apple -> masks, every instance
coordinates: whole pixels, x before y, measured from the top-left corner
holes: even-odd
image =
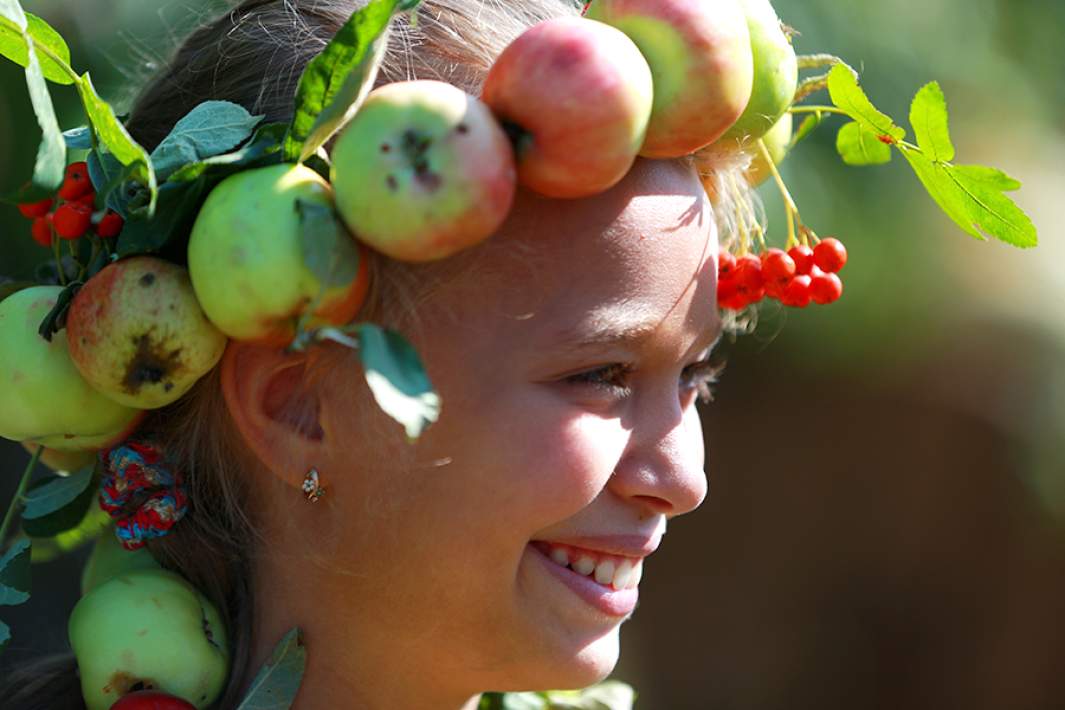
[[[496,231],[509,212],[517,185],[513,151],[503,130],[485,104],[452,85],[440,81],[422,80],[390,83],[373,90],[333,147],[331,176],[338,213],[358,239],[390,257],[408,261],[425,261],[443,258],[482,241]]]
[[[160,565],[145,546],[131,551],[124,548],[111,527],[107,527],[94,543],[92,551],[83,569],[81,577],[81,594],[85,595],[100,585],[120,574],[143,569],[161,569]]]
[[[593,0],[585,17],[602,21],[623,31],[639,47],[651,69],[654,85],[654,104],[646,139],[639,154],[651,158],[671,158],[684,156],[714,142],[732,126],[745,110],[751,97],[753,77],[753,60],[746,18],[736,0]]]
[[[320,280],[306,263],[301,243],[304,238],[297,201],[333,208],[331,186],[311,169],[301,165],[283,164],[239,172],[220,182],[208,196],[193,225],[188,250],[189,271],[194,290],[208,318],[228,337],[283,347],[294,338],[296,321],[313,303],[317,302],[310,324],[342,325],[354,319],[366,296],[369,272],[363,249],[342,255],[339,270],[355,274],[348,282],[323,289]]]
[[[79,600],[69,618],[68,633],[77,660],[83,695],[88,710],[108,710],[116,700],[135,689],[155,689],[183,698],[197,708],[205,708],[212,704],[223,689],[229,667],[229,653],[225,629],[217,609],[180,575],[163,570],[144,569],[121,574],[97,586]]]
[[[177,400],[217,363],[226,347],[226,338],[206,317],[194,293],[187,271],[176,264],[151,256],[137,256],[112,263],[88,280],[73,299],[67,318],[66,330],[72,359],[83,377],[98,390],[121,404],[142,409],[156,409]]]
[[[782,25],[769,0],[738,0],[747,18],[754,66],[754,78],[751,98],[743,114],[724,136],[724,140],[751,140],[759,138],[769,131],[793,102],[798,82],[797,58],[789,38],[782,29]]]
[[[38,461],[57,472],[73,472],[94,464],[97,458],[97,452],[89,450],[79,450],[63,451],[44,447]],[[29,442],[22,442],[23,447],[32,454],[42,446]]]
[[[125,695],[111,706],[110,710],[194,710],[195,706],[175,696],[153,690],[142,690]]]
[[[519,184],[547,196],[559,198],[578,198],[603,192],[621,180],[631,167],[645,139],[654,93],[651,71],[639,50],[622,32],[601,23],[578,17],[565,17],[541,22],[520,35],[497,57],[486,78],[481,96],[515,139]]]
[[[39,325],[55,305],[62,288],[58,286],[37,286],[18,291],[0,302],[0,398],[0,437],[63,451],[80,451],[103,448],[122,440],[134,430],[144,416],[143,411],[119,404],[95,389],[80,374],[70,357],[66,331],[59,331],[48,342],[38,335]]]
[[[786,157],[793,132],[793,116],[786,112],[762,138],[765,145],[775,165],[779,165]],[[753,151],[753,159],[745,174],[746,180],[752,187],[756,187],[766,180],[772,173],[767,162],[759,150],[755,147],[748,146],[748,150]]]

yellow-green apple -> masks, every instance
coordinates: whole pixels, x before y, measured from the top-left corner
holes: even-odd
[[[751,98],[743,114],[726,133],[722,140],[751,140],[759,138],[770,130],[793,102],[797,86],[798,77],[797,60],[792,44],[769,0],[738,0],[746,16],[749,30],[754,67],[754,77]]]
[[[530,28],[505,48],[488,72],[481,96],[511,133],[517,154],[519,183],[539,193],[555,198],[578,198],[602,192],[617,183],[628,172],[644,142],[654,94],[651,71],[639,50],[622,32],[601,23],[582,18],[568,17],[545,21]]]
[[[97,456],[95,451],[89,450],[73,450],[65,451],[53,449],[29,442],[22,442],[23,447],[31,454],[35,453],[39,448],[43,449],[39,458],[40,463],[58,472],[73,472],[94,464]]]
[[[513,201],[516,179],[513,151],[506,135],[485,104],[454,86],[440,81],[422,80],[388,83],[372,91],[332,149],[332,180],[338,213],[358,239],[392,258],[410,261],[425,261],[443,258],[477,243],[493,234],[505,219]]]
[[[325,287],[307,263],[301,243],[305,237],[297,204],[302,203],[333,208],[331,186],[314,171],[302,165],[283,164],[240,172],[225,179],[210,192],[193,225],[188,250],[189,272],[197,297],[209,319],[224,333],[233,339],[285,346],[294,338],[297,319],[309,308],[315,308],[309,325],[342,325],[354,319],[366,296],[369,276],[366,255],[362,248],[338,254],[338,272],[355,274],[350,280]]]
[[[62,288],[58,286],[36,286],[19,291],[0,302],[0,437],[63,451],[74,451],[103,448],[122,440],[134,430],[144,416],[144,411],[119,404],[94,388],[82,377],[71,358],[65,329],[55,333],[48,342],[38,334],[39,325],[55,305]]]
[[[108,710],[116,700],[135,688],[154,688],[184,699],[201,709],[212,704],[223,688],[229,665],[227,634],[221,617],[213,604],[181,576],[161,569],[143,569],[118,575],[89,591],[75,606],[68,623],[69,639],[77,661],[83,696],[88,710]]]
[[[102,532],[93,545],[93,549],[82,571],[81,580],[81,595],[87,594],[100,585],[121,574],[144,569],[162,569],[146,546],[129,551],[123,546],[109,525]]]
[[[136,256],[112,263],[88,280],[74,298],[67,316],[66,330],[72,359],[84,378],[97,389],[119,403],[142,409],[156,409],[177,400],[217,363],[225,349],[226,337],[207,319],[194,293],[187,271],[183,267],[153,256]]]
[[[751,96],[753,76],[753,61],[747,24],[742,10],[735,0],[593,0],[585,16],[619,28],[638,46],[650,66],[654,84],[654,105],[641,155],[652,158],[669,158],[687,155],[715,141],[731,127],[744,111]]]
[[[767,148],[774,165],[778,165],[783,161],[787,154],[793,131],[793,116],[789,113],[785,113],[761,139]],[[757,146],[748,146],[747,150],[753,153],[753,159],[745,174],[746,181],[753,187],[758,186],[770,176],[771,171],[768,163]]]

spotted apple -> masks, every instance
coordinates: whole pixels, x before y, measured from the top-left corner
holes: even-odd
[[[88,710],[108,710],[121,697],[136,689],[155,689],[180,697],[199,709],[208,707],[216,700],[225,683],[230,659],[225,628],[218,610],[197,590],[182,577],[170,571],[144,569],[118,575],[89,591],[75,606],[68,623],[69,638],[77,661],[83,696]]]
[[[628,35],[647,59],[653,77],[654,103],[646,138],[639,154],[652,158],[670,158],[688,155],[715,141],[730,128],[743,113],[751,97],[753,77],[753,63],[748,26],[742,10],[735,0],[592,0],[585,17],[607,23]]]
[[[577,198],[603,192],[621,180],[630,169],[645,139],[654,93],[651,71],[636,45],[620,31],[602,23],[582,18],[568,17],[544,21],[527,30],[505,48],[488,72],[481,96],[515,139],[519,183],[546,196],[560,198]]]
[[[17,292],[0,302],[0,398],[0,437],[62,451],[80,451],[103,448],[122,440],[137,427],[144,415],[142,410],[117,403],[91,386],[79,372],[70,355],[66,330],[54,334],[49,342],[38,334],[39,325],[55,305],[63,289],[58,286],[35,286]]]
[[[223,180],[208,196],[195,221],[188,246],[189,273],[197,297],[209,319],[227,336],[239,340],[281,346],[288,344],[294,336],[297,320],[310,308],[315,308],[309,325],[341,325],[353,320],[365,298],[369,279],[368,261],[362,247],[337,254],[337,273],[352,273],[351,279],[323,288],[323,283],[308,264],[301,241],[307,238],[302,229],[299,203],[333,208],[333,195],[329,184],[311,169],[301,165],[283,164],[239,172]]]
[[[485,104],[451,84],[429,80],[388,83],[372,91],[333,147],[331,179],[340,216],[358,239],[392,258],[410,261],[425,261],[443,258],[477,243],[494,233],[505,219],[513,202],[516,180],[513,151],[505,133]]]

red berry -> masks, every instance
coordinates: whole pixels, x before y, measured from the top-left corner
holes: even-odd
[[[768,290],[770,286],[784,286],[796,274],[796,265],[792,257],[782,250],[777,248],[771,248],[761,256],[762,274]]]
[[[813,265],[813,251],[808,246],[802,245],[797,245],[788,250],[788,254],[794,261],[796,268],[795,273],[798,275],[809,274],[811,266]]]
[[[75,200],[76,202],[87,205],[91,208],[95,209],[95,205],[96,193],[91,190]]]
[[[92,209],[78,202],[69,202],[60,206],[56,211],[53,218],[53,223],[56,232],[61,238],[73,240],[79,238],[84,235],[91,225]]]
[[[52,221],[49,215],[35,218],[31,226],[31,233],[34,240],[39,244],[47,248],[52,246],[52,240],[53,236],[52,227]]]
[[[105,215],[101,218],[95,229],[97,235],[103,238],[112,238],[118,235],[124,224],[123,219],[115,212],[108,210]]]
[[[826,272],[833,273],[840,271],[847,261],[847,252],[844,246],[839,240],[830,237],[823,240],[813,249],[813,256],[815,264]]]
[[[785,288],[783,295],[780,300],[783,305],[798,308],[804,308],[809,305],[811,300],[810,287],[812,279],[809,275],[801,274],[794,277]]]
[[[144,690],[126,694],[111,706],[110,710],[195,710],[195,706],[185,700],[157,690]]]
[[[823,305],[831,303],[837,300],[841,297],[843,288],[840,278],[834,273],[826,273],[822,272],[812,276],[809,290],[812,300],[818,304]]]
[[[718,260],[718,280],[721,281],[729,278],[734,274],[736,266],[736,260],[733,254],[727,252],[719,253]]]
[[[71,164],[66,167],[64,181],[58,192],[60,198],[67,201],[75,201],[93,189],[89,176],[86,162],[80,161]]]
[[[49,213],[54,202],[52,198],[48,198],[39,202],[27,203],[22,203],[18,204],[18,208],[22,215],[28,219],[43,218]]]
[[[753,254],[748,254],[737,259],[737,265],[735,274],[737,294],[742,295],[748,304],[760,302],[764,297],[765,291],[761,264],[761,260]]]

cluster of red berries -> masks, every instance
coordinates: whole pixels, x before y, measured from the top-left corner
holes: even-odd
[[[108,209],[94,219],[96,194],[90,180],[86,163],[82,161],[67,165],[63,182],[56,195],[58,199],[48,198],[39,202],[18,204],[18,208],[24,217],[32,220],[31,232],[34,240],[45,247],[52,247],[53,234],[65,240],[76,240],[89,232],[90,228],[101,238],[112,238],[118,235],[123,225],[123,219],[116,213]]]
[[[843,287],[837,272],[846,264],[847,253],[843,244],[835,238],[824,238],[813,248],[800,244],[786,251],[772,247],[760,255],[748,254],[737,257],[727,252],[719,256],[718,273],[718,303],[721,308],[738,311],[760,302],[767,296],[778,300],[785,306],[804,308],[812,302],[823,305],[831,303],[841,298]]]

